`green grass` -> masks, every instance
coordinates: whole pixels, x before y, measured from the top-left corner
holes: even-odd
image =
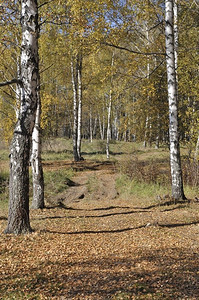
[[[0,161],[5,161],[9,159],[9,151],[5,149],[6,150],[0,150]]]
[[[87,184],[86,182],[87,186],[88,192],[92,193],[95,189],[96,191],[96,189],[98,185],[98,178],[97,180],[96,176],[90,176],[88,179]]]
[[[9,193],[8,188],[9,176],[9,172],[5,170],[5,171],[0,170],[0,209],[6,209],[8,205],[8,195]]]
[[[45,191],[45,198],[48,198],[53,196],[66,190],[68,187],[69,180],[73,177],[74,174],[72,169],[64,170],[66,169],[60,169],[62,170],[45,171],[44,173]]]
[[[42,151],[42,160],[71,160],[73,159],[72,146],[72,140],[69,140],[65,138],[57,138],[55,139],[49,139],[43,142]]]
[[[42,160],[44,161],[48,161],[48,160],[52,161],[59,160],[72,160],[72,154],[70,152],[64,151],[57,152],[51,151],[47,151],[42,154]]]
[[[130,179],[127,175],[123,174],[122,174],[117,178],[116,182],[116,186],[121,196],[128,198],[129,196],[134,197],[138,199],[147,199],[151,201],[155,201],[157,200],[157,196],[162,196],[166,194],[168,194],[169,187],[167,186],[162,186],[158,184],[153,183],[139,182],[135,179],[134,180]]]

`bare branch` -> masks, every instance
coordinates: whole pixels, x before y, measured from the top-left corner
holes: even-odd
[[[40,71],[40,74],[46,71],[51,68],[54,64],[53,62],[51,65]]]
[[[51,1],[47,1],[42,4],[38,6],[38,10],[39,9],[44,6],[54,1],[55,0],[49,0]]]
[[[166,56],[166,53],[158,52],[142,52],[129,49],[125,47],[119,46],[105,42],[101,43],[103,44],[111,47],[113,47],[117,49],[124,50],[128,52],[140,55],[148,56],[151,55],[159,55]]]
[[[1,87],[13,84],[18,84],[22,85],[22,84],[21,80],[17,79],[13,79],[10,81],[2,82],[0,83],[0,87]]]

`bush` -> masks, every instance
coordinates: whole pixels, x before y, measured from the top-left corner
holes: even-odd
[[[9,173],[7,172],[0,171],[0,194],[6,191],[5,190],[7,187],[8,189],[9,177]]]
[[[170,181],[170,174],[169,169],[165,167],[166,166],[162,164],[153,160],[145,161],[139,161],[137,157],[137,156],[134,155],[129,159],[119,164],[119,166],[121,173],[126,174],[131,180],[135,180],[140,183],[144,182],[148,184],[152,183],[155,184],[164,185],[168,185]]]
[[[52,196],[62,192],[68,188],[68,184],[73,175],[73,173],[72,169],[67,170],[63,169],[60,169],[60,170],[44,172],[45,191],[45,194],[48,198],[48,196]]]
[[[185,185],[189,185],[190,186],[195,187],[199,186],[199,162],[195,160],[186,159],[182,164],[183,176],[184,181]]]

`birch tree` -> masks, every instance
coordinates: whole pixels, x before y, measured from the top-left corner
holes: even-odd
[[[78,82],[80,74],[80,73],[78,70],[78,62],[77,58],[75,59],[72,58],[71,63],[71,73],[73,92],[73,153],[74,159],[75,161],[79,161],[78,148],[77,149],[78,131]],[[80,126],[79,129],[80,131]]]
[[[107,134],[106,147],[106,151],[107,159],[111,158],[110,157],[109,144],[111,137],[111,116],[112,100],[112,96],[113,90],[112,92],[113,86],[113,74],[114,58],[114,53],[113,51],[111,62],[111,80],[110,84],[109,99],[108,107],[107,122]]]
[[[41,129],[40,125],[41,121],[41,104],[39,92],[39,83],[38,85],[38,91],[37,108],[36,113],[35,124],[32,136],[32,145],[31,162],[32,170],[33,192],[33,198],[31,208],[34,209],[40,209],[44,208],[44,180],[42,163],[41,158]]]
[[[79,54],[78,59],[77,71],[78,93],[78,108],[77,125],[77,148],[78,160],[80,160],[82,159],[81,154],[81,144],[82,126],[82,56],[83,55]]]
[[[181,168],[180,149],[179,141],[178,122],[177,84],[176,71],[175,59],[174,34],[174,0],[165,0],[165,29],[166,51],[167,74],[168,90],[169,114],[169,118],[170,152],[170,161],[172,184],[172,197],[177,200],[181,199],[185,199],[183,188],[182,172]]]
[[[9,193],[9,203],[8,224],[5,233],[13,233],[17,234],[30,232],[31,230],[29,215],[29,167],[30,147],[30,143],[34,126],[37,103],[38,83],[38,33],[38,9],[37,0],[21,0],[21,25],[22,31],[21,54],[21,77],[20,81],[21,85],[21,95],[19,116],[15,128],[10,150],[10,170]]]

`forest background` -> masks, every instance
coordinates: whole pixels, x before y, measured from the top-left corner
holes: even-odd
[[[39,5],[40,21],[40,35],[39,42],[42,114],[41,123],[43,138],[63,136],[71,138],[73,130],[73,92],[71,66],[77,56],[81,54],[82,66],[82,136],[87,139],[98,138],[104,139],[107,126],[107,112],[110,101],[110,93],[112,98],[111,121],[111,138],[115,140],[135,141],[142,141],[145,145],[155,143],[157,147],[162,143],[168,143],[168,112],[166,70],[165,61],[164,10],[164,1],[101,1],[97,3],[92,1],[68,1],[67,3],[60,1],[55,5],[54,1],[47,2],[40,1]],[[178,74],[179,122],[180,140],[189,147],[190,152],[195,151],[198,134],[198,8],[197,1],[179,1],[178,22],[179,41],[178,46]],[[18,1],[10,3],[1,4],[2,19],[0,28],[1,32],[1,82],[12,78],[17,78],[17,63],[20,51],[20,33]],[[11,85],[0,90],[1,131],[1,138],[10,142],[15,122],[17,106],[16,99],[16,89]]]

